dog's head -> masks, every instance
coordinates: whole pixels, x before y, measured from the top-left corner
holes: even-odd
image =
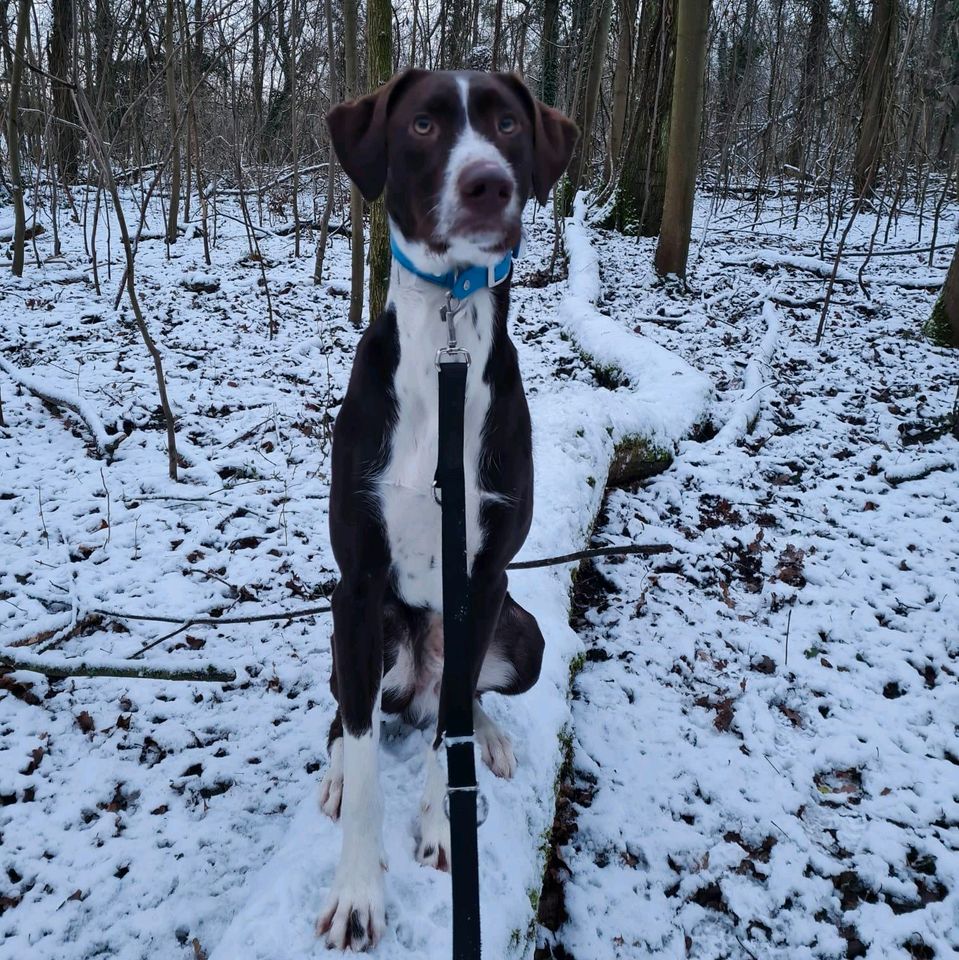
[[[410,68],[370,95],[334,107],[326,116],[333,144],[341,165],[369,202],[385,191],[388,214],[406,249],[427,269],[465,264],[493,264],[520,240],[522,210],[531,193],[544,205],[550,190],[568,165],[577,137],[576,126],[561,113],[535,99],[516,74],[468,72],[434,72]]]

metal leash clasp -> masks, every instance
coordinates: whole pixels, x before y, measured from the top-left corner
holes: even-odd
[[[468,366],[472,360],[468,351],[458,347],[455,326],[455,316],[461,310],[463,303],[454,297],[451,290],[447,295],[445,304],[440,308],[440,317],[447,327],[448,345],[437,350],[435,358],[435,365],[438,371],[443,363],[464,363]]]

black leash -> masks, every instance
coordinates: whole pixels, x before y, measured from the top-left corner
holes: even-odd
[[[448,768],[448,813],[451,829],[451,859],[453,934],[453,960],[479,960],[481,953],[477,829],[478,825],[477,790],[474,749],[472,663],[472,618],[467,560],[464,459],[464,422],[466,382],[470,361],[468,352],[457,347],[451,296],[440,313],[448,328],[448,346],[436,352],[439,397],[438,460],[435,485],[441,492],[442,538],[442,580],[444,647],[441,701],[445,708],[445,738]]]

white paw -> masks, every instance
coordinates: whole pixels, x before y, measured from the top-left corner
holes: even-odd
[[[317,936],[325,936],[327,948],[364,952],[374,947],[385,932],[385,895],[382,865],[375,861],[368,867],[355,866],[351,869],[339,870],[324,911],[317,922]]]
[[[487,767],[498,777],[511,780],[517,768],[517,763],[509,737],[477,706],[474,716],[475,728],[475,737],[480,749],[482,758]]]
[[[443,794],[428,799],[424,798],[421,809],[420,828],[420,837],[417,848],[416,857],[421,864],[439,870],[448,872],[450,868],[450,851],[451,843],[450,824],[443,808]]]
[[[335,822],[340,816],[343,787],[343,743],[342,738],[338,738],[333,743],[330,749],[330,761],[323,778],[320,789],[320,806],[322,811]]]

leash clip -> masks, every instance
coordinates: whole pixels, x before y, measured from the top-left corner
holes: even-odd
[[[438,349],[435,358],[435,365],[438,371],[444,363],[460,363],[469,366],[471,362],[469,351],[458,347],[455,326],[455,317],[462,307],[462,302],[453,296],[452,291],[447,294],[445,305],[440,310],[441,320],[446,324],[448,341],[447,347]]]

